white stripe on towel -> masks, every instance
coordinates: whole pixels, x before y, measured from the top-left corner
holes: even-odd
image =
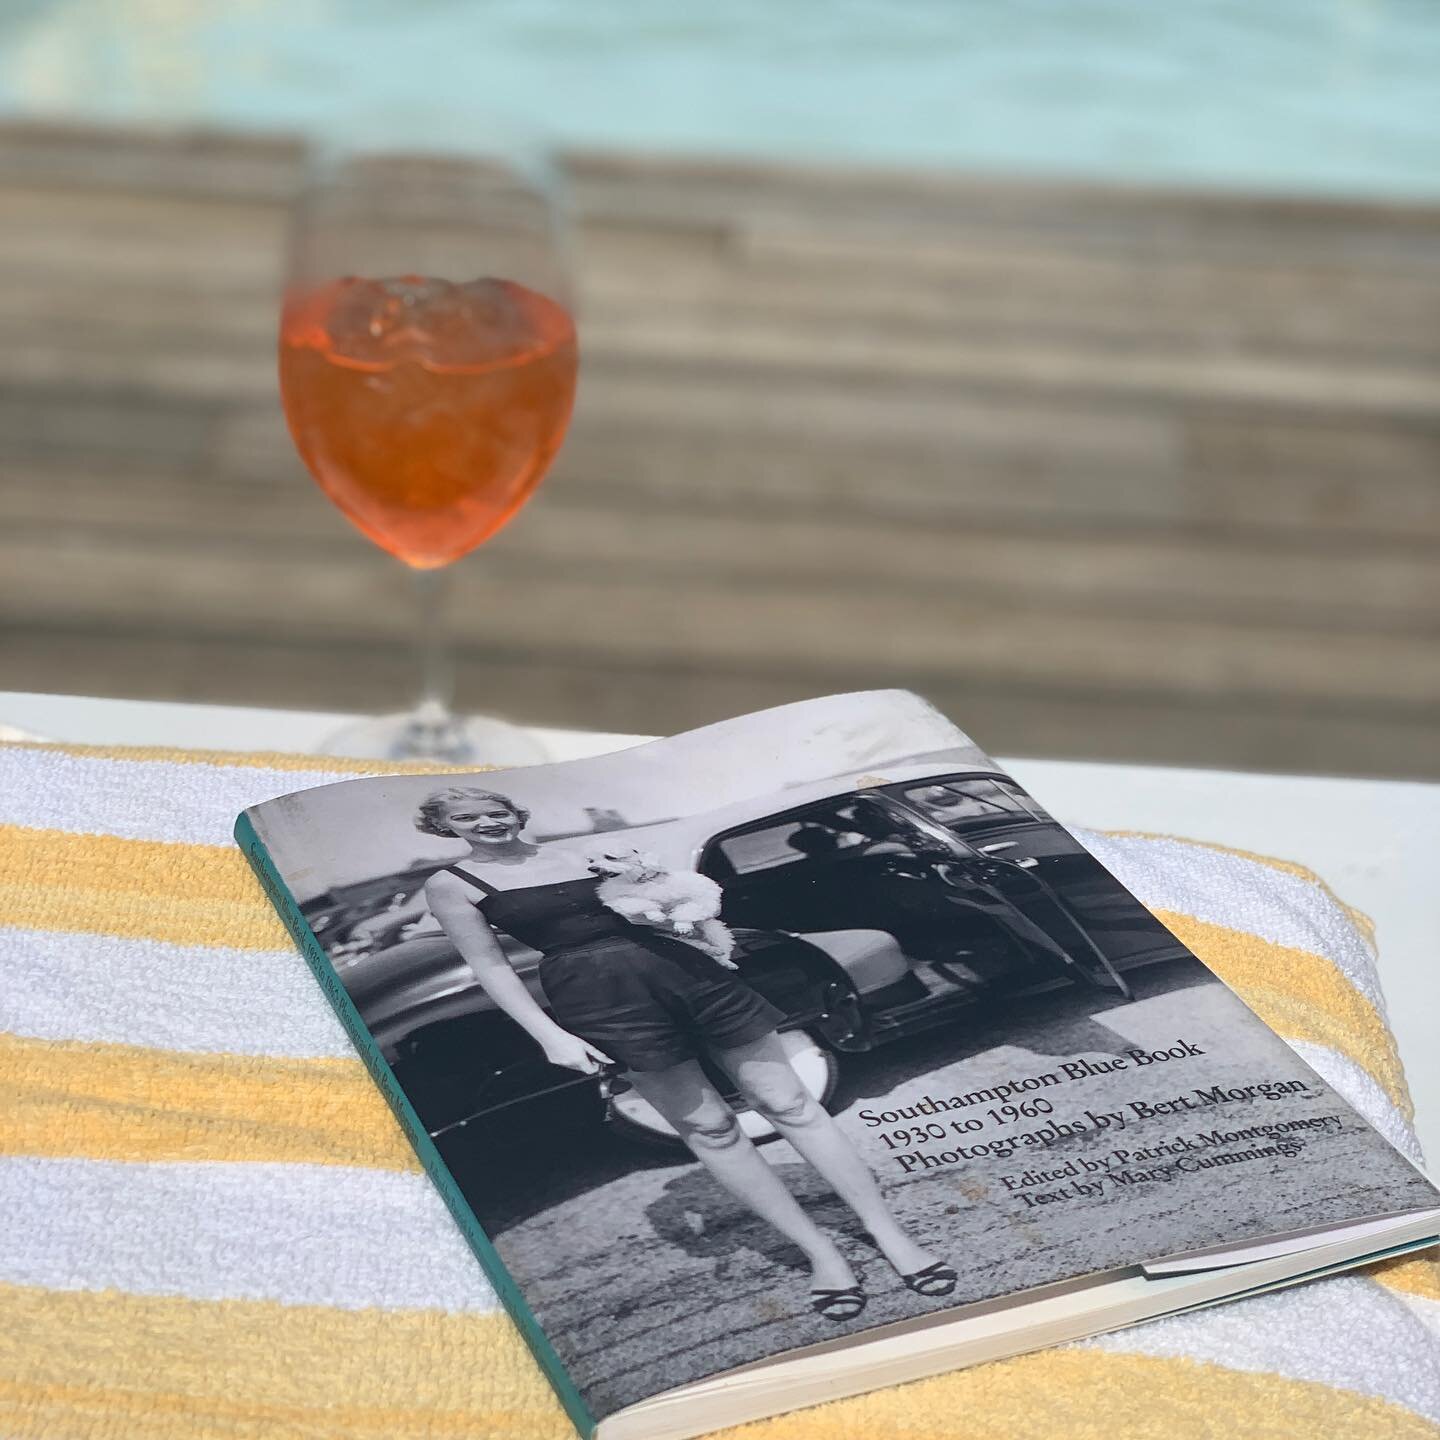
[[[299,952],[241,951],[90,934],[52,932],[0,927],[0,1031],[38,1039],[119,1043],[190,1052],[220,1052],[302,1058],[348,1056],[355,1052]]]
[[[0,745],[0,794],[6,795],[5,823],[25,827],[110,835],[122,838],[213,845],[231,844],[234,819],[244,809],[266,799],[351,778],[351,774],[323,770],[287,771],[238,766],[146,760],[125,761]],[[136,805],[137,795],[164,796],[163,805]]]
[[[1372,951],[1343,907],[1314,883],[1250,859],[1179,840],[1106,836],[1097,832],[1076,831],[1088,849],[1151,909],[1176,911],[1205,922],[1223,925],[1281,945],[1319,954],[1331,960],[1384,1018],[1384,1003]]]
[[[0,1246],[0,1282],[65,1290],[104,1290],[205,1299],[269,1299],[296,1305],[490,1311],[498,1305],[482,1271],[432,1183],[424,1176],[329,1166],[271,1163],[144,1163],[0,1156],[0,1209],[13,1242]]]
[[[1397,1292],[1397,1296],[1425,1327],[1433,1338],[1435,1354],[1440,1357],[1440,1301],[1404,1292]]]
[[[1426,1418],[1440,1421],[1440,1360],[1422,1323],[1404,1302],[1364,1276],[1342,1276],[1189,1314],[1163,1319],[1084,1342],[1088,1346],[1111,1352],[1179,1358],[1213,1363],[1235,1371],[1272,1373],[1385,1399]],[[1429,1353],[1429,1364],[1416,1359]]]
[[[1418,1166],[1423,1164],[1423,1153],[1411,1127],[1377,1081],[1355,1061],[1326,1046],[1303,1040],[1286,1040],[1289,1046],[1408,1159]]]

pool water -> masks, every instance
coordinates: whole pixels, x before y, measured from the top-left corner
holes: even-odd
[[[443,104],[461,124],[467,112],[502,115],[567,146],[1015,172],[1238,189],[1427,198],[1440,194],[1440,3],[1430,0],[723,0],[706,6],[675,0],[0,0],[0,109],[17,112],[291,128],[366,107],[388,113],[418,101]]]

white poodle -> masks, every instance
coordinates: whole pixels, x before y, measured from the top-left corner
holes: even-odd
[[[633,849],[614,848],[593,852],[586,862],[590,872],[603,878],[596,893],[603,904],[629,921],[662,929],[705,952],[730,969],[738,968],[731,958],[735,942],[731,932],[718,918],[722,897],[721,887],[712,880],[693,871],[669,871],[654,854]]]

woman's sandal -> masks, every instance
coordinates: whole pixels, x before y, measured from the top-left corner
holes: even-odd
[[[958,1273],[945,1262],[938,1261],[919,1270],[900,1277],[908,1289],[927,1298],[941,1298],[952,1293],[958,1282]]]
[[[865,1309],[868,1298],[859,1284],[850,1287],[840,1288],[815,1288],[810,1291],[812,1308],[815,1312],[832,1321],[841,1322],[857,1318]]]

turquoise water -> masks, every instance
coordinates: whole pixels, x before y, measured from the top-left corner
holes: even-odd
[[[1232,188],[1429,198],[1440,194],[1440,3],[1430,0],[869,0],[461,0],[0,0],[0,109],[17,112],[274,127],[306,126],[354,106],[402,107],[417,99],[451,108],[459,125],[468,111],[503,115],[564,145],[1078,176]]]

